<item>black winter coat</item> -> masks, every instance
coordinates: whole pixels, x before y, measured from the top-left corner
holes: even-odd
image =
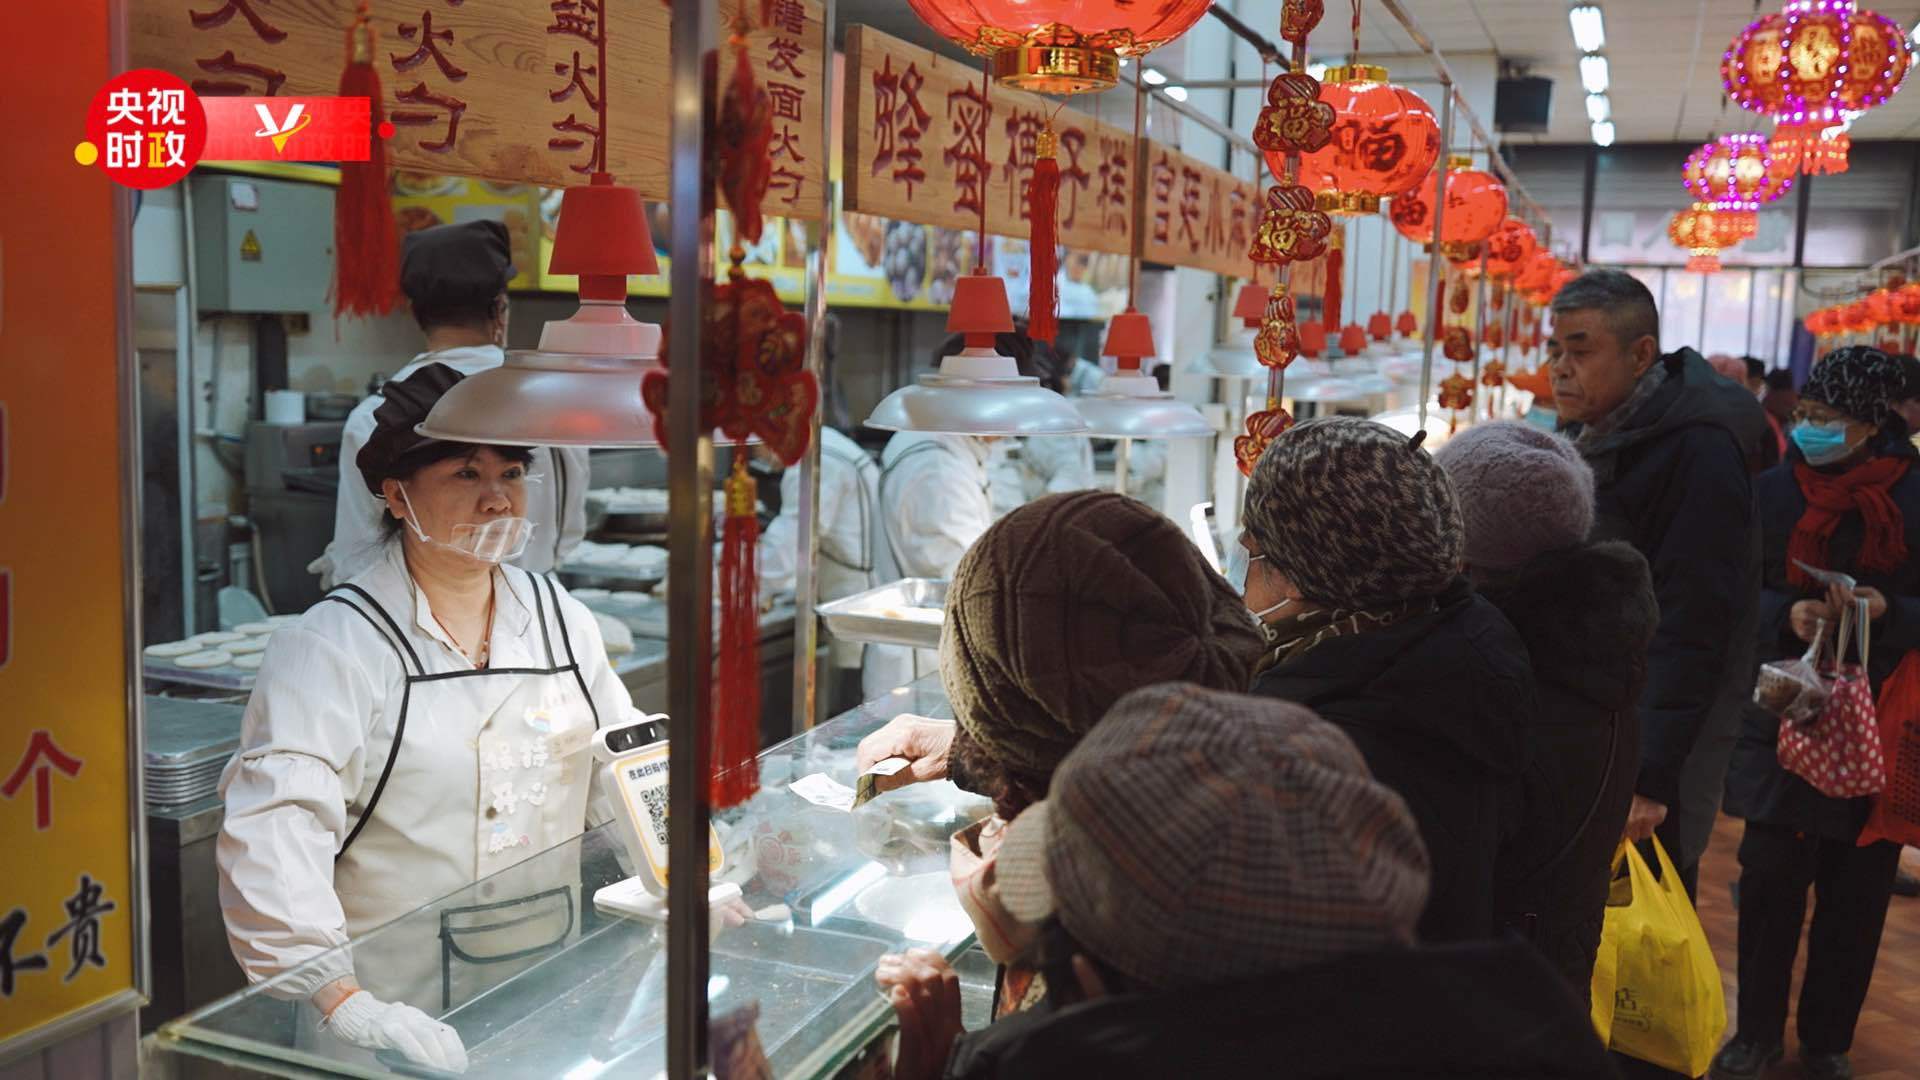
[[[1847,842],[1855,841],[1870,812],[1871,798],[1837,799],[1824,796],[1799,777],[1781,768],[1777,760],[1778,718],[1748,702],[1726,785],[1726,811],[1735,816]],[[1909,559],[1892,573],[1864,573],[1857,568],[1857,556],[1865,534],[1861,515],[1851,512],[1843,518],[1829,544],[1827,568],[1853,575],[1860,585],[1876,588],[1888,598],[1889,612],[1871,627],[1869,675],[1875,696],[1909,649],[1920,648],[1920,454],[1904,439],[1888,438],[1881,441],[1882,453],[1918,459],[1890,491],[1904,519]],[[1807,645],[1791,633],[1789,615],[1793,602],[1825,595],[1818,589],[1800,589],[1787,582],[1787,552],[1791,535],[1807,504],[1793,470],[1804,459],[1797,447],[1790,447],[1786,462],[1757,479],[1764,555],[1764,586],[1761,593],[1757,655],[1760,663],[1803,655]]]
[[[1750,645],[1759,581],[1759,545],[1748,453],[1766,435],[1762,408],[1747,389],[1717,375],[1696,351],[1685,349],[1662,357],[1669,379],[1624,425],[1581,450],[1596,474],[1596,540],[1625,540],[1639,550],[1650,566],[1662,616],[1649,655],[1648,677],[1641,704],[1641,751],[1636,793],[1671,807],[1678,800],[1682,767],[1705,730],[1729,731],[1751,687]],[[1573,424],[1565,433],[1577,437],[1581,427]]]
[[[1395,950],[1349,957],[1245,984],[1149,995],[1123,995],[1009,1016],[956,1042],[944,1075],[949,1080],[1009,1080],[1038,1077],[1162,1080],[1173,1077],[1284,1077],[1288,1080],[1419,1080],[1423,1078],[1606,1078],[1618,1076],[1595,1035],[1586,1009],[1531,950],[1515,941]]]
[[[1302,704],[1341,729],[1355,741],[1377,779],[1404,797],[1421,829],[1433,866],[1431,894],[1418,930],[1423,941],[1439,942],[1484,939],[1495,934],[1493,867],[1500,840],[1503,790],[1517,783],[1526,763],[1525,729],[1534,714],[1534,694],[1525,645],[1504,616],[1462,577],[1440,596],[1436,612],[1358,635],[1331,638],[1261,674],[1251,692]]]
[[[1638,768],[1639,749],[1637,704],[1645,679],[1647,650],[1660,618],[1646,561],[1630,544],[1611,542],[1544,554],[1517,571],[1478,582],[1481,594],[1505,614],[1529,649],[1538,705],[1527,733],[1531,760],[1506,819],[1510,825],[1495,870],[1500,922],[1532,941],[1575,990],[1588,991],[1603,923],[1613,854],[1624,829]]]

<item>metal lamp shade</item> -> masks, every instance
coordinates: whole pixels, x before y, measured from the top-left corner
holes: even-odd
[[[595,447],[656,447],[653,417],[641,399],[641,378],[659,365],[655,356],[612,356],[513,349],[502,366],[466,377],[447,391],[415,431],[436,439],[497,445]]]
[[[1213,425],[1194,407],[1160,390],[1154,378],[1135,374],[1115,374],[1103,381],[1097,393],[1079,398],[1073,403],[1086,422],[1088,434],[1100,438],[1159,439],[1202,437],[1216,434]]]
[[[988,348],[971,347],[944,359],[940,373],[921,375],[917,383],[891,392],[875,408],[865,424],[876,429],[991,436],[1036,436],[1086,433],[1087,425],[1066,398],[1042,387],[1037,378],[1019,376],[1015,361]]]
[[[1221,378],[1245,378],[1250,379],[1265,378],[1270,370],[1260,362],[1250,343],[1233,340],[1215,347],[1207,355],[1205,373]]]

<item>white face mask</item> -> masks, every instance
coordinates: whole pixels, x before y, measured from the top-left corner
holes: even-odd
[[[398,487],[408,512],[407,523],[421,542],[439,545],[482,562],[496,564],[514,560],[524,553],[531,540],[536,525],[524,517],[499,518],[480,524],[461,524],[454,526],[449,541],[438,541],[428,536],[420,526],[404,485]]]

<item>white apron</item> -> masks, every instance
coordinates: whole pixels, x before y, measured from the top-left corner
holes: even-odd
[[[556,587],[547,578],[534,578],[532,587],[545,665],[428,673],[392,615],[362,588],[346,583],[322,600],[350,606],[395,646],[407,678],[392,741],[384,748],[369,746],[369,786],[353,801],[361,808],[335,859],[334,882],[351,939],[577,836],[583,830],[592,772],[590,742],[600,722],[559,609]],[[436,928],[383,937],[354,957],[359,982],[378,998],[447,1011],[564,945],[577,930],[580,886],[576,852],[571,860],[540,859],[537,873],[505,876],[438,913]],[[472,822],[458,841],[425,842],[422,833],[450,834],[419,823]]]

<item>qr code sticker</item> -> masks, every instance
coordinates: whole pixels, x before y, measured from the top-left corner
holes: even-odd
[[[646,808],[652,835],[663,851],[668,846],[668,790],[665,784],[644,788],[641,792],[642,800]]]

